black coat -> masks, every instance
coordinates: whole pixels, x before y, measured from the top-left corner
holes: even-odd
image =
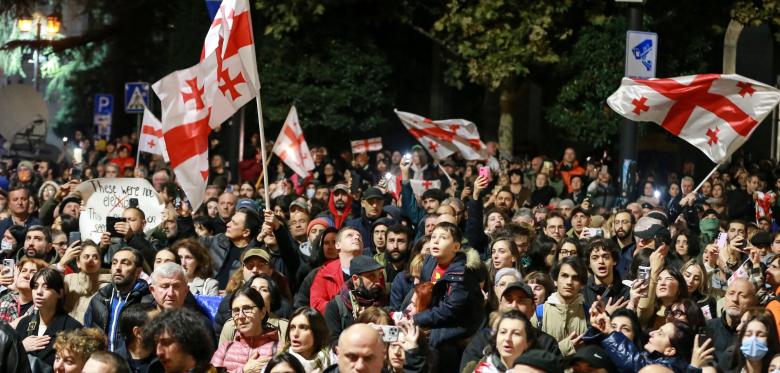
[[[71,317],[63,311],[57,313],[47,326],[44,335],[51,337],[49,343],[41,350],[30,352],[27,355],[35,357],[50,366],[54,364],[55,356],[54,343],[58,332],[78,329],[83,327],[81,323]],[[38,312],[22,317],[19,321],[16,328],[16,333],[21,341],[31,335],[38,335],[39,323],[37,328],[30,324],[32,320],[38,320]],[[28,326],[30,329],[28,333]]]
[[[623,284],[616,270],[613,277],[613,284],[608,287],[601,285],[596,285],[592,275],[588,277],[588,281],[584,289],[584,302],[586,309],[590,309],[591,304],[596,301],[598,295],[602,295],[602,300],[606,305],[612,298],[616,302],[621,297],[625,300],[629,300],[630,296],[630,288]]]
[[[720,317],[708,320],[706,325],[707,333],[711,338],[714,344],[716,360],[719,362],[723,362],[730,358],[727,355],[726,351],[734,342],[737,337],[737,333],[735,329],[736,325],[732,327],[726,324],[725,319],[725,312]]]
[[[119,294],[115,291],[114,284],[108,284],[98,290],[91,300],[84,316],[84,327],[96,327],[101,329],[108,335],[110,330],[109,323],[111,316],[110,312],[111,308],[112,297]],[[129,294],[125,296],[126,300],[122,308],[122,311],[132,304],[141,303],[150,303],[154,300],[149,290],[148,284],[143,280],[137,280],[133,290]],[[115,350],[124,348],[124,339],[114,335],[115,346]],[[117,326],[114,331],[119,331]],[[111,340],[110,334],[108,339]]]
[[[465,338],[472,335],[477,330],[484,320],[484,298],[481,291],[478,278],[475,274],[479,264],[478,258],[469,260],[469,266],[467,266],[467,255],[462,252],[458,252],[444,274],[434,285],[432,291],[432,301],[429,309],[414,315],[414,320],[417,325],[426,328],[431,328],[430,345],[435,348],[446,342]],[[424,262],[421,278],[425,282],[431,279],[438,262],[430,255]]]
[[[28,358],[21,340],[16,334],[13,328],[4,321],[0,321],[0,372],[13,373],[26,373],[30,372],[30,366]]]

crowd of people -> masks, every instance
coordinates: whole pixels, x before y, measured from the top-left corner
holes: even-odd
[[[93,142],[79,134],[73,144],[83,151],[83,162],[9,159],[0,170],[0,371],[5,372],[546,372],[775,372],[780,371],[780,233],[773,217],[779,213],[780,168],[771,161],[750,162],[737,155],[706,180],[695,180],[691,161],[675,171],[638,168],[632,192],[620,194],[608,160],[579,159],[574,149],[567,148],[560,159],[547,156],[513,157],[489,142],[486,161],[467,161],[458,157],[432,162],[423,148],[416,146],[407,154],[397,151],[331,155],[325,146],[310,150],[316,167],[307,178],[295,176],[279,160],[269,164],[269,201],[258,180],[262,169],[254,155],[242,162],[234,176],[213,141],[210,172],[203,205],[194,210],[159,156],[134,164],[134,135],[112,143]],[[120,215],[96,242],[78,235],[85,203],[77,185],[90,178],[149,178],[164,207],[159,227],[147,230],[147,211],[125,202]]]

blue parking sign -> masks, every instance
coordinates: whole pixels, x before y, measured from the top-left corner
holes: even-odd
[[[113,112],[113,95],[109,94],[101,93],[97,93],[94,98],[94,114],[103,115],[111,115]]]

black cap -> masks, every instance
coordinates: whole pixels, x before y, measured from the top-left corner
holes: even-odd
[[[421,195],[421,200],[424,200],[428,198],[432,198],[435,199],[440,202],[444,200],[446,196],[444,192],[437,188],[432,188],[423,192],[422,197]]]
[[[647,213],[646,216],[652,218],[659,220],[663,226],[669,225],[668,224],[668,218],[666,214],[660,211],[654,210]]]
[[[617,370],[614,364],[613,364],[605,350],[596,345],[587,345],[578,349],[575,354],[572,356],[567,365],[571,367],[575,363],[579,361],[583,361],[590,365],[591,368],[596,369],[603,369],[610,373],[616,372]]]
[[[544,371],[550,373],[562,373],[563,371],[558,358],[550,352],[538,349],[532,349],[525,352],[514,361],[514,365],[527,365]]]
[[[634,233],[637,238],[644,239],[653,239],[664,226],[660,220],[647,216],[646,216],[639,219],[636,224],[634,228]]]
[[[585,209],[580,206],[582,205],[578,205],[571,210],[571,215],[569,215],[573,217],[578,213],[582,213],[588,217],[592,216],[591,215],[588,210]]]
[[[357,275],[374,271],[383,268],[382,265],[372,258],[365,256],[361,255],[351,259],[350,264],[350,275]]]
[[[508,294],[510,290],[515,290],[515,289],[523,291],[527,297],[533,300],[534,296],[533,292],[529,285],[524,282],[515,281],[507,285],[503,292],[501,296]]]
[[[641,204],[641,208],[645,209],[649,209],[651,210],[655,207],[649,203],[646,202]]]
[[[76,203],[80,204],[83,200],[81,198],[75,195],[69,195],[71,196],[67,196],[60,202],[58,211],[61,216],[65,207],[68,203]]]
[[[750,242],[753,246],[760,247],[766,247],[771,246],[772,242],[771,236],[768,232],[762,231],[757,231],[750,240]]]
[[[384,199],[384,195],[381,190],[375,187],[370,187],[363,193],[362,198],[364,200],[374,199],[377,198]]]

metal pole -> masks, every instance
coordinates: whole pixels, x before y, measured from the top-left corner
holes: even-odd
[[[625,202],[631,197],[630,195],[633,191],[634,183],[629,182],[627,177],[630,172],[622,172],[626,167],[626,161],[631,162],[635,162],[637,153],[636,144],[637,146],[637,123],[627,119],[622,119],[619,128],[620,140],[619,169],[622,175],[621,186],[621,196]],[[631,31],[641,31],[642,27],[642,4],[631,4],[629,8],[629,24],[628,29]]]
[[[137,132],[139,140],[139,141],[136,160],[135,165],[135,170],[137,171],[139,167],[140,157],[140,141],[141,131],[142,119],[142,115],[141,113],[137,113],[136,115],[137,119]]]

